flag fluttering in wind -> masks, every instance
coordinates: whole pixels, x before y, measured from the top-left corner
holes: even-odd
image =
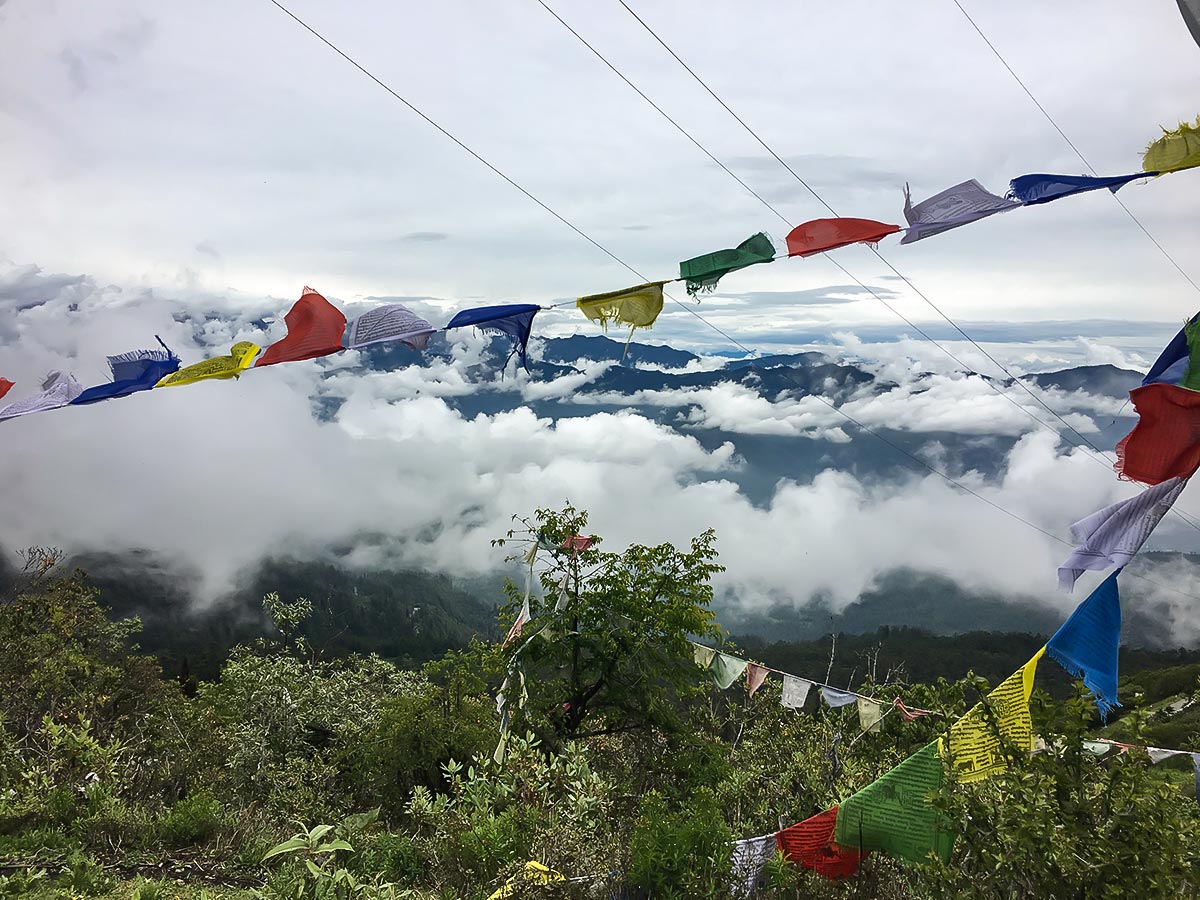
[[[828,218],[809,221],[794,228],[786,237],[788,255],[806,257],[857,243],[876,244],[885,237],[900,231],[900,226],[859,218]]]
[[[1019,201],[1011,200],[991,194],[973,179],[949,188],[915,205],[911,201],[911,195],[906,183],[904,213],[909,226],[900,244],[908,244],[977,221],[995,214],[1009,211],[1022,205]]]
[[[682,261],[679,265],[680,277],[686,281],[687,292],[692,295],[715,290],[720,278],[729,273],[755,264],[769,262],[774,259],[775,249],[771,240],[764,232],[759,232],[739,244],[736,248],[720,250]]]
[[[38,394],[13,403],[0,410],[0,422],[33,413],[60,408],[67,405],[82,392],[82,387],[72,374],[54,371],[47,375],[42,384],[42,391]]]
[[[949,859],[954,836],[946,828],[929,800],[942,786],[945,774],[938,741],[934,741],[841,803],[838,810],[833,840],[841,847],[863,850],[880,850],[894,857],[914,862],[926,862],[931,853],[944,861]]]
[[[1195,124],[1181,123],[1176,129],[1169,131],[1164,129],[1161,137],[1149,145],[1143,156],[1143,170],[1164,174],[1200,166],[1200,116]]]
[[[778,832],[776,838],[780,852],[793,863],[812,870],[830,879],[849,878],[857,871],[860,859],[865,855],[852,847],[839,845],[834,842],[834,834],[839,814],[839,807],[835,806],[827,810]]]
[[[417,350],[424,350],[427,346],[429,338],[436,331],[430,323],[400,304],[387,304],[368,311],[350,322],[347,343],[348,348],[355,349],[381,342],[400,341]]]
[[[750,663],[746,670],[746,680],[748,695],[752,696],[765,681],[769,673],[769,669],[754,663]]]
[[[1118,569],[1111,574],[1081,603],[1047,643],[1045,652],[1074,677],[1082,679],[1095,698],[1102,716],[1106,719],[1108,712],[1119,704],[1117,697],[1119,644],[1122,618],[1117,579]]]
[[[1086,570],[1102,570],[1111,566],[1124,566],[1133,558],[1186,486],[1187,478],[1178,477],[1160,483],[1144,490],[1136,497],[1113,504],[1073,524],[1070,529],[1073,538],[1082,542],[1058,569],[1059,588],[1070,591],[1076,581]]]
[[[820,689],[821,696],[825,703],[831,707],[836,708],[849,705],[854,703],[858,700],[858,695],[852,692],[843,691],[827,686],[822,685]]]
[[[809,692],[813,684],[809,680],[790,675],[784,675],[781,696],[781,704],[785,707],[796,709],[801,709],[805,706]]]
[[[234,343],[228,355],[210,358],[183,368],[162,378],[155,386],[156,388],[185,385],[206,380],[236,378],[251,365],[261,349],[258,345],[247,341]]]
[[[345,315],[311,287],[305,286],[300,297],[284,318],[287,328],[287,334],[283,339],[269,346],[255,364],[256,368],[285,362],[298,361],[325,356],[343,350],[342,340],[346,324]]]
[[[527,345],[530,337],[533,319],[540,307],[533,304],[513,304],[482,307],[464,310],[457,313],[446,326],[447,329],[459,327],[474,326],[482,330],[509,336],[512,342],[512,348],[504,363],[506,367],[514,354],[518,356],[518,364],[528,371],[527,354]]]
[[[0,400],[4,397],[15,384],[14,382],[0,376]]]
[[[1143,385],[1158,383],[1177,385],[1188,390],[1200,390],[1200,314],[1197,314],[1176,334],[1159,356],[1142,381]]]
[[[110,383],[94,386],[83,391],[72,401],[72,405],[83,405],[126,396],[138,392],[154,388],[159,381],[178,370],[180,365],[180,359],[159,339],[162,350],[138,350],[107,358],[113,378]]]
[[[949,745],[957,781],[965,783],[982,780],[1007,771],[1008,765],[1002,741],[1028,752],[1033,751],[1034,739],[1029,707],[1037,665],[1045,650],[1043,646],[1029,661],[990,692],[985,699],[971,709],[950,728]]]
[[[609,320],[630,326],[630,333],[626,343],[626,353],[634,331],[638,327],[651,328],[663,308],[663,285],[668,282],[661,281],[648,283],[620,290],[578,298],[576,305],[589,320],[598,322],[607,330]]]
[[[882,706],[879,702],[872,699],[859,696],[857,700],[857,707],[861,729],[865,732],[880,732],[881,724],[883,715]]]
[[[718,687],[724,690],[729,688],[745,671],[749,663],[745,660],[717,651],[714,656],[708,668],[709,673]]]
[[[898,696],[893,703],[894,706],[900,713],[905,722],[912,722],[921,717],[932,714],[930,711],[918,708],[911,708],[906,706]]]
[[[693,650],[694,660],[697,666],[707,671],[711,665],[716,655],[715,649],[697,643],[693,643]]]
[[[735,897],[746,898],[753,894],[765,865],[774,855],[777,844],[776,833],[772,833],[734,842],[731,858],[732,881],[731,894]]]
[[[1150,171],[1120,176],[1105,177],[1078,176],[1043,174],[1030,174],[1017,177],[1010,182],[1010,196],[1026,205],[1044,204],[1064,197],[1105,188],[1115,193],[1123,186],[1137,179],[1155,177],[1159,172]]]
[[[1190,478],[1200,467],[1200,442],[1195,437],[1200,434],[1200,391],[1193,391],[1167,384],[1151,384],[1130,391],[1131,401],[1140,418],[1130,433],[1120,440],[1116,447],[1117,460],[1113,467],[1122,478],[1156,486],[1173,478]]]

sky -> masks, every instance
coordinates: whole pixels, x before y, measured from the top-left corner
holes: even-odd
[[[9,212],[0,222],[0,374],[20,382],[11,400],[51,368],[70,367],[86,385],[105,378],[104,357],[164,337],[190,362],[258,334],[252,322],[282,314],[307,283],[347,309],[398,297],[439,325],[462,306],[511,302],[549,303],[636,283],[637,277],[460,149],[267,0],[186,4],[2,0],[0,17],[0,189]],[[770,509],[753,509],[720,474],[738,455],[704,450],[691,435],[627,414],[559,424],[517,411],[467,422],[439,400],[438,391],[474,389],[457,366],[438,376],[407,370],[364,379],[347,360],[294,367],[235,386],[209,385],[6,424],[1,436],[10,465],[0,484],[21,514],[0,525],[0,544],[149,545],[212,570],[214,585],[227,584],[252,557],[302,537],[311,546],[392,532],[428,566],[479,570],[495,562],[483,534],[535,500],[591,502],[616,541],[653,538],[651,524],[678,540],[696,519],[732,521],[759,538],[821,511],[861,510],[831,534],[845,541],[879,510],[900,531],[947,505],[925,481],[865,487],[832,465],[820,484],[781,485]],[[780,246],[789,226],[829,214],[614,0],[550,6],[685,129],[783,215],[782,221],[668,123],[534,0],[422,4],[290,0],[289,8],[398,93],[644,277],[671,278],[679,261],[767,230]],[[838,213],[901,223],[905,183],[918,200],[971,177],[1000,194],[1012,177],[1034,171],[1082,174],[1084,166],[952,3],[847,3],[631,3],[655,31]],[[1106,191],[1003,215],[905,247],[892,238],[879,246],[909,285],[862,247],[837,251],[837,262],[973,368],[993,376],[996,369],[910,289],[915,286],[1015,372],[1100,361],[1143,368],[1197,305],[1197,293]],[[1099,174],[1132,173],[1158,130],[1194,116],[1200,55],[1172,2],[964,3],[965,8]],[[744,269],[696,307],[681,291],[645,339],[715,354],[732,345],[689,313],[696,310],[746,347],[771,352],[814,346],[867,361],[901,381],[921,371],[944,372],[947,381],[907,410],[916,419],[972,404],[953,363],[829,261],[820,257]],[[1095,482],[1058,476],[1078,464],[1060,443],[1030,434],[1002,480],[986,488],[1056,530],[1129,490],[1090,465]],[[1123,189],[1120,198],[1188,274],[1200,282],[1200,175],[1187,171]],[[894,551],[868,566],[854,553],[810,577],[848,599],[884,567],[917,552],[913,541],[894,540]],[[1035,563],[1015,574],[980,557],[965,579],[1036,591],[1048,547],[1030,551],[1015,530],[1011,538]],[[689,413],[692,423],[753,420],[759,398],[714,395]],[[663,491],[655,512],[631,524],[627,508],[648,453]],[[947,524],[945,557],[927,564],[951,572],[953,554],[986,517],[970,502]],[[539,334],[595,333],[595,328],[565,308],[539,316]],[[728,536],[728,566],[746,571],[771,571],[748,540]],[[348,399],[335,422],[314,419],[312,397],[336,388]],[[787,429],[809,412],[788,397],[758,417]],[[761,593],[776,596],[794,575],[780,568]],[[1032,471],[1057,480],[1053,491],[1023,486]],[[431,453],[438,428],[455,450]],[[463,338],[463,366],[479,346]],[[520,382],[519,391],[559,391]]]

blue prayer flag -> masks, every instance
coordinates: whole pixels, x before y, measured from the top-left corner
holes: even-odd
[[[1117,699],[1118,655],[1121,626],[1121,613],[1117,577],[1122,569],[1118,568],[1111,574],[1079,605],[1046,645],[1047,653],[1074,677],[1080,677],[1096,699],[1102,718],[1106,718],[1109,711],[1120,704]]]
[[[1018,200],[1027,205],[1044,204],[1063,197],[1103,188],[1107,188],[1114,193],[1127,183],[1136,179],[1153,177],[1159,173],[1153,172],[1140,172],[1128,175],[1109,177],[1101,177],[1037,174],[1019,176],[1010,182],[1010,197]]]
[[[87,388],[72,401],[72,405],[88,404],[125,396],[137,392],[153,388],[158,381],[178,370],[180,366],[180,359],[156,336],[163,350],[137,350],[108,358],[113,380],[109,383]]]
[[[511,304],[474,308],[461,311],[455,315],[447,325],[446,329],[458,327],[475,326],[485,331],[491,331],[508,336],[513,342],[512,350],[504,362],[506,367],[513,354],[517,354],[520,366],[528,370],[526,347],[530,336],[533,318],[541,307],[533,304]]]
[[[1184,379],[1189,364],[1190,350],[1185,327],[1176,334],[1159,356],[1142,381],[1143,385],[1154,383],[1179,384]],[[1194,324],[1200,317],[1198,313],[1188,324]]]

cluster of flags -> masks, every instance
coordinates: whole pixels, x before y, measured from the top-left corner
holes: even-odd
[[[1129,182],[1200,166],[1200,117],[1195,124],[1184,123],[1150,144],[1143,157],[1143,172],[1111,177],[1033,174],[1013,178],[1006,196],[993,195],[975,180],[964,181],[914,205],[906,184],[904,210],[907,227],[862,218],[840,217],[813,220],[797,226],[785,237],[786,253],[778,257],[772,239],[762,231],[733,246],[679,262],[679,277],[582,297],[575,304],[591,322],[629,326],[629,340],[637,328],[651,328],[663,308],[663,287],[672,280],[683,281],[692,297],[715,290],[721,278],[734,271],[786,257],[807,257],[858,243],[873,245],[902,230],[904,245],[1022,206],[1041,204],[1101,188],[1115,192]],[[307,287],[285,318],[288,336],[264,350],[248,340],[235,344],[228,353],[180,369],[180,360],[169,349],[133,351],[109,358],[113,381],[86,390],[68,373],[52,372],[44,380],[40,392],[0,409],[0,421],[47,410],[121,397],[144,390],[240,376],[246,369],[314,358],[384,342],[401,342],[422,351],[436,331],[471,326],[508,337],[512,348],[505,365],[516,355],[520,366],[528,368],[526,350],[535,314],[544,307],[526,303],[464,309],[440,330],[399,303],[380,306],[347,323],[345,316],[317,292]],[[1146,432],[1181,431],[1200,414],[1200,404],[1191,392],[1200,387],[1200,369],[1190,373],[1190,348],[1200,324],[1193,320],[1164,354],[1167,363],[1147,376],[1146,386],[1133,394],[1134,405],[1147,428],[1121,442],[1119,470],[1125,477],[1153,484],[1200,465],[1200,446],[1181,456],[1166,458]],[[0,376],[0,399],[12,389],[13,382]]]

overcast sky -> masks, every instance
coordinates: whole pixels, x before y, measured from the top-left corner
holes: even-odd
[[[401,296],[439,325],[462,305],[555,301],[632,284],[635,277],[486,169],[265,0],[204,2],[0,0],[0,373],[20,382],[15,400],[47,369],[69,365],[85,384],[104,378],[104,355],[146,345],[159,332],[190,362],[247,335],[255,317],[282,313],[309,283],[343,306]],[[866,520],[885,507],[894,533],[948,502],[922,481],[877,493],[834,473],[822,485],[782,489],[771,509],[752,511],[730,483],[704,489],[693,481],[737,461],[642,419],[593,416],[567,430],[531,416],[464,421],[402,371],[341,390],[349,400],[335,423],[316,422],[309,404],[322,368],[310,363],[274,374],[5,424],[6,496],[19,499],[27,515],[0,528],[0,542],[126,540],[234,567],[285,543],[296,523],[337,505],[345,488],[380,501],[370,516],[342,507],[307,536],[312,544],[344,540],[359,529],[428,531],[447,514],[477,542],[467,568],[489,565],[487,540],[517,505],[559,501],[573,484],[617,538],[683,538],[691,525],[744,517],[744,553],[725,562],[763,568],[753,542],[850,503]],[[971,177],[1002,194],[1010,178],[1034,171],[1082,174],[1084,167],[950,1],[678,3],[630,4],[838,213],[901,223],[905,182],[918,200]],[[532,193],[649,278],[672,278],[680,259],[732,245],[761,229],[781,240],[788,227],[704,156],[534,1],[413,3],[288,1],[294,12]],[[880,250],[931,299],[1010,362],[1028,370],[1079,361],[1143,365],[1200,303],[1197,293],[1104,191],[993,218],[907,247],[889,238]],[[963,4],[1100,174],[1132,173],[1158,130],[1199,113],[1200,56],[1172,1]],[[698,309],[747,346],[767,349],[816,344],[877,358],[882,371],[945,368],[947,361],[825,258],[759,265],[730,276]],[[615,0],[552,4],[562,17],[794,225],[828,213],[709,96]],[[1094,466],[1075,479],[1076,462],[1043,438],[1021,447],[996,495],[1055,531],[1127,491]],[[1200,173],[1192,170],[1124,188],[1119,197],[1200,283]],[[640,469],[624,454],[662,452],[660,516],[630,526],[610,487]],[[923,324],[936,316],[864,248],[846,248],[835,258],[910,318]],[[730,346],[686,312],[671,306],[648,338],[711,353]],[[968,580],[1009,579],[1022,590],[1052,580],[1052,549],[1013,535],[1038,573],[981,562]],[[900,539],[883,560],[847,559],[813,580],[857,573],[837,590],[848,599],[879,570],[915,552]],[[761,399],[725,391],[692,418],[742,422]],[[945,526],[943,570],[984,514],[969,501]],[[298,499],[292,485],[350,466],[358,475],[337,489]],[[541,334],[596,333],[574,310],[541,315]],[[446,568],[462,543],[445,539],[421,561]],[[430,427],[439,422],[461,456],[428,450]],[[448,466],[457,468],[427,507],[412,501]],[[533,479],[521,460],[569,467],[550,480]],[[247,502],[260,512],[222,534],[219,523]],[[784,405],[762,416],[793,423],[807,408]],[[952,349],[983,371],[987,363],[959,342]],[[1056,483],[1051,496],[1026,477],[1033,471]],[[780,570],[767,593],[784,589],[795,573]],[[963,390],[943,388],[948,405],[967,403]],[[413,470],[395,471],[396,442]],[[600,434],[619,441],[589,454]]]

